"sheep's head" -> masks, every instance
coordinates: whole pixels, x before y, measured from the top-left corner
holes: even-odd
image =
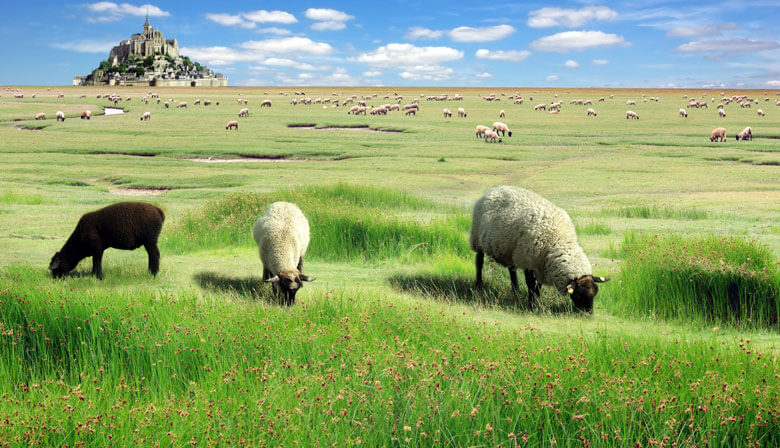
[[[67,274],[73,270],[76,266],[69,259],[60,252],[57,252],[52,258],[50,262],[49,268],[54,278],[58,278],[63,276]]]
[[[572,280],[567,286],[567,290],[575,306],[578,310],[587,312],[592,314],[593,304],[593,300],[598,292],[598,287],[596,283],[606,282],[610,279],[603,277],[595,277],[591,275],[585,275],[575,280]]]
[[[508,131],[508,136],[511,137],[512,136],[512,132],[510,131]]]
[[[294,305],[295,297],[299,289],[303,287],[303,282],[310,282],[315,280],[315,278],[302,274],[296,269],[292,270],[282,271],[273,277],[264,281],[272,284],[276,293],[284,297],[286,305]]]

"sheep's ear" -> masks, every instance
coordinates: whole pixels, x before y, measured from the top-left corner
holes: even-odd
[[[58,269],[61,263],[60,258],[59,256],[55,256],[53,260],[51,262],[49,268],[51,270],[53,270]]]
[[[301,273],[300,277],[302,281],[308,282],[312,282],[316,279],[313,277],[309,276],[302,274]]]
[[[593,276],[593,281],[597,283],[601,283],[610,281],[610,278],[606,277],[601,277]]]
[[[266,280],[264,281],[267,283],[278,283],[279,281],[279,276],[277,275],[273,277]]]

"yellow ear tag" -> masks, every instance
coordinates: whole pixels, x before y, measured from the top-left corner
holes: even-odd
[[[569,294],[573,294],[574,290],[574,289],[570,284],[568,287],[567,285],[567,290]]]

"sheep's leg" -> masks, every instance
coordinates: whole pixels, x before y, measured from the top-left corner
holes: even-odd
[[[475,263],[476,267],[476,287],[482,287],[482,273],[484,262],[484,252],[478,251],[476,255]]]
[[[519,287],[516,268],[512,267],[508,267],[513,292],[515,292],[519,291]]]
[[[536,276],[532,270],[526,270],[524,271],[526,283],[529,294],[529,306],[533,309],[535,305],[536,298],[540,295],[541,284],[537,282]]]
[[[147,252],[148,256],[148,269],[150,273],[155,277],[159,271],[160,252],[156,244],[148,244],[144,246]]]
[[[271,272],[268,270],[264,268],[263,269],[262,276],[262,280],[265,281],[273,277]]]
[[[98,279],[103,280],[102,263],[103,249],[96,251],[93,257],[93,261],[92,274],[96,276]]]
[[[303,258],[301,257],[299,257],[299,261],[297,267],[298,271],[301,273],[302,273],[303,263]]]

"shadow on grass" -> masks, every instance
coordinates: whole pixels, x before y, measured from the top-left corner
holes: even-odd
[[[506,285],[499,286],[489,278],[480,289],[475,287],[473,278],[455,275],[445,275],[429,273],[419,273],[417,274],[393,274],[388,280],[391,286],[396,290],[421,296],[429,299],[495,307],[507,311],[532,311],[529,306],[527,289],[523,288],[516,293],[511,290],[508,274],[506,280]],[[565,314],[572,313],[572,307],[568,298],[560,297],[556,294],[545,293],[544,288],[536,308],[533,312],[544,314]]]
[[[272,291],[272,287],[264,283],[260,278],[254,277],[238,278],[228,277],[212,272],[200,272],[192,276],[200,287],[204,289],[221,293],[234,294],[250,300],[261,300],[270,304],[279,305],[280,302]]]

